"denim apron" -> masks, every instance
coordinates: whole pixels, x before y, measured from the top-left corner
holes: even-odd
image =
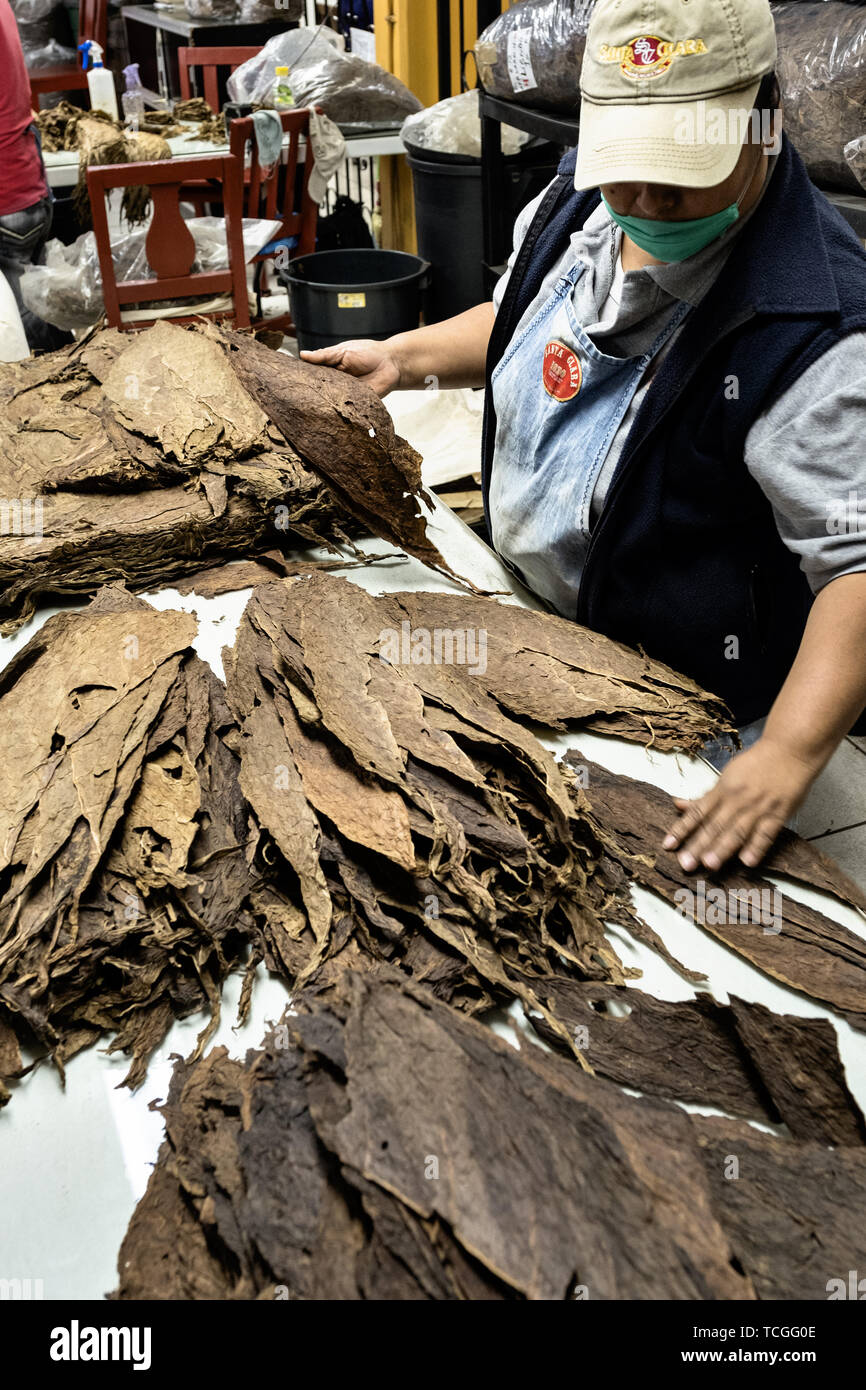
[[[579,261],[557,283],[549,300],[512,342],[491,377],[497,428],[489,500],[493,544],[503,561],[533,591],[561,613],[573,618],[590,535],[591,506],[594,490],[612,442],[653,359],[683,321],[691,306],[683,301],[647,353],[634,357],[611,357],[600,351],[577,322],[572,291],[588,267]]]

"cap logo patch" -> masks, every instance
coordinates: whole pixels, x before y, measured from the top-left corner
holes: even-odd
[[[673,41],[663,40],[655,36],[642,35],[636,38],[626,45],[616,46],[601,44],[599,51],[600,62],[619,63],[623,75],[633,80],[643,80],[655,78],[668,70],[676,59],[708,53],[708,47],[702,38]]]

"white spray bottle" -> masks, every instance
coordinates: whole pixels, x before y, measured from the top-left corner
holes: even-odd
[[[82,68],[86,71],[91,107],[95,110],[101,110],[115,120],[119,121],[119,115],[113,77],[109,70],[103,66],[103,51],[100,45],[92,40],[86,40],[77,47],[82,54]],[[89,61],[92,65],[88,70]]]

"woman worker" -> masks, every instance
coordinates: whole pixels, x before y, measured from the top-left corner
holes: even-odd
[[[843,220],[810,182],[801,159],[781,131],[774,26],[768,0],[598,0],[582,66],[580,148],[565,158],[552,185],[517,221],[514,255],[492,301],[444,323],[379,342],[352,342],[304,356],[364,379],[380,395],[438,378],[441,387],[487,387],[483,483],[490,536],[505,564],[555,611],[667,661],[727,700],[740,727],[743,751],[713,749],[723,775],[709,795],[678,803],[680,814],[665,841],[687,870],[717,869],[735,854],[750,867],[759,862],[866,706],[866,252]]]

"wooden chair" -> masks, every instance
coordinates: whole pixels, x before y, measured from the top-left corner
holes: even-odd
[[[235,327],[244,328],[250,324],[242,230],[242,167],[234,155],[216,155],[181,161],[163,161],[89,167],[87,176],[108,326],[125,329],[140,329],[155,320],[145,312],[132,320],[122,318],[123,310],[132,305],[199,295],[231,295],[231,309],[205,311],[205,318],[233,316]],[[157,279],[118,282],[112,257],[105,198],[107,191],[132,186],[148,186],[153,202],[153,216],[145,241],[147,260]],[[179,197],[182,185],[191,172],[220,184],[225,211],[229,265],[226,270],[191,273],[195,252],[194,238],[180,212]],[[176,322],[191,322],[203,316],[192,307],[171,318]]]
[[[182,47],[177,50],[181,99],[189,99],[192,95],[192,72],[196,69],[197,77],[198,95],[203,96],[215,114],[220,112],[220,81],[224,74],[234,72],[238,67],[261,51],[261,47]],[[197,215],[205,215],[208,203],[215,203],[217,190],[203,182],[188,181],[183,191],[182,200],[192,204]]]
[[[40,94],[87,89],[87,76],[81,65],[82,54],[77,54],[77,62],[57,65],[39,70],[29,75],[32,107],[38,111]],[[107,44],[107,0],[79,0],[78,44],[88,40],[96,41],[104,51]]]
[[[238,46],[234,47],[180,47],[177,51],[181,99],[188,99],[192,96],[191,69],[200,69],[197,81],[198,95],[203,96],[216,115],[221,107],[219,82],[221,73],[233,73],[238,67],[261,51],[261,46],[253,47]]]
[[[259,160],[252,116],[232,120],[230,130],[230,151],[243,166],[249,149],[249,170],[244,185],[244,215],[249,218],[280,219],[280,226],[269,244],[255,259],[255,287],[259,317],[254,325],[285,329],[294,325],[290,313],[265,320],[261,318],[261,291],[264,266],[278,254],[276,243],[290,242],[288,253],[291,259],[314,252],[316,243],[318,207],[309,194],[308,187],[315,160],[309,138],[310,109],[303,108],[280,113],[284,136],[288,135],[288,148],[284,147],[285,162],[281,161],[270,171],[263,170]],[[301,137],[307,139],[302,176],[298,178]]]

